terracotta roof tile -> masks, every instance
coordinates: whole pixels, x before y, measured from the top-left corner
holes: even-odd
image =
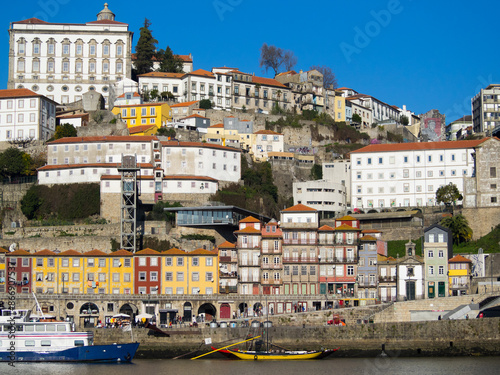
[[[294,212],[303,211],[316,212],[317,210],[315,209],[302,204],[298,204],[291,207],[282,210],[282,212]]]
[[[198,69],[192,72],[186,74],[189,75],[194,75],[198,76],[214,78],[214,73],[207,71],[203,69]]]
[[[466,258],[459,254],[449,259],[449,261],[447,262],[452,263],[472,263],[472,261],[471,260]]]
[[[224,242],[217,247],[221,248],[235,248],[236,246],[235,244],[228,241],[226,241]]]
[[[162,254],[169,255],[185,255],[187,254],[186,251],[176,248],[172,248],[168,250],[162,252]]]
[[[269,86],[273,86],[285,88],[289,88],[275,79],[266,78],[262,77],[252,76],[252,82],[258,84]]]
[[[369,235],[366,235],[362,237],[361,236],[360,241],[376,241],[378,240],[374,237]]]
[[[47,249],[46,249],[38,251],[33,255],[38,256],[53,256],[57,255],[56,253]]]
[[[214,124],[216,125],[212,125],[208,128],[224,128],[224,125],[222,124]]]
[[[195,118],[199,118],[206,119],[208,118],[197,114],[192,114],[192,115],[182,118],[182,119]]]
[[[188,255],[217,255],[217,252],[204,249],[200,248],[198,248],[188,253]]]
[[[338,219],[335,220],[339,221],[357,221],[357,219],[349,215],[346,215]]]
[[[148,130],[152,128],[157,128],[157,126],[155,125],[140,125],[138,126],[128,127],[129,134],[135,134],[143,132]]]
[[[158,255],[161,253],[157,251],[149,248],[147,248],[142,250],[141,250],[135,253],[137,255]]]
[[[360,229],[359,228],[355,228],[346,224],[343,224],[339,226],[334,228],[335,231],[360,231]]]
[[[241,150],[231,147],[223,146],[215,144],[211,144],[202,142],[190,142],[168,141],[162,141],[161,144],[165,146],[169,146],[174,147],[172,146],[183,147],[198,147],[207,148],[211,149],[212,148],[225,150],[233,152],[241,152]]]
[[[84,256],[108,256],[108,254],[100,250],[96,249],[83,253]]]
[[[260,223],[260,220],[259,220],[252,216],[249,216],[239,221],[239,223]]]
[[[240,230],[234,231],[234,233],[243,234],[261,234],[261,231],[256,229],[253,227],[246,227]]]
[[[8,253],[9,251],[5,249],[0,247],[0,253]]]
[[[198,103],[198,101],[188,101],[190,102],[186,102],[178,103],[170,105],[171,108],[182,107],[190,106],[194,104]]]
[[[33,255],[25,250],[19,249],[12,252],[9,252],[8,255],[19,255],[23,256],[28,255]]]
[[[321,226],[318,230],[321,231],[333,231],[334,229],[333,227],[326,225]]]
[[[0,98],[5,98],[24,97],[39,97],[43,95],[41,95],[36,93],[31,90],[25,88],[22,88],[18,89],[10,89],[0,90]]]

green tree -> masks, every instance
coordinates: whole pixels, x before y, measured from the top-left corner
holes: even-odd
[[[212,107],[212,103],[210,99],[201,99],[199,103],[199,108],[204,109],[211,109]]]
[[[21,201],[21,210],[26,217],[30,220],[35,218],[38,210],[41,206],[43,202],[39,195],[39,185],[33,185],[29,189],[24,196]]]
[[[463,196],[462,195],[455,184],[449,183],[450,184],[439,187],[436,192],[436,199],[437,203],[444,203],[446,206],[455,205],[457,200],[462,200]]]
[[[157,89],[154,89],[149,92],[149,99],[152,101],[156,101],[160,96],[160,95]]]
[[[311,169],[311,178],[314,180],[321,180],[323,176],[322,175],[322,166],[318,164],[314,164],[312,168]]]
[[[135,68],[136,72],[138,75],[147,73],[153,71],[153,57],[155,56],[156,50],[157,40],[153,37],[152,32],[150,29],[151,23],[146,17],[144,22],[144,26],[140,28],[140,34],[139,39],[135,48],[136,53]]]
[[[31,162],[30,163],[31,158],[25,156],[26,154],[15,147],[11,147],[0,154],[0,172],[2,176],[10,178],[9,179],[10,182],[13,177],[20,176],[29,174]]]
[[[469,225],[468,221],[463,215],[459,214],[460,215],[455,215],[442,219],[440,223],[441,225],[450,229],[452,233],[453,241],[454,244],[458,244],[470,241],[472,238],[473,232]]]
[[[172,100],[173,100],[175,96],[169,91],[165,91],[160,93],[161,98],[163,101]]]
[[[356,113],[352,115],[352,121],[353,123],[357,123],[361,124],[362,120],[360,115]]]
[[[76,137],[77,135],[77,131],[74,126],[68,123],[64,123],[56,126],[56,130],[54,135],[54,139],[58,139],[68,137]]]
[[[176,134],[175,128],[161,127],[157,130],[157,135],[160,136],[165,136],[173,138],[175,138]]]
[[[400,118],[400,123],[405,126],[407,126],[409,124],[409,120],[407,116],[405,115],[401,115]]]
[[[168,45],[166,50],[160,50],[156,55],[156,56],[160,63],[159,71],[163,72],[178,73],[183,73],[183,61],[178,55],[174,55],[172,51]]]

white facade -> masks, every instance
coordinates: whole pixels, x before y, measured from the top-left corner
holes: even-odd
[[[319,211],[338,212],[345,211],[346,206],[345,202],[346,196],[346,187],[341,184],[326,180],[314,180],[316,181],[297,182],[293,183],[293,198],[295,204],[304,204]]]
[[[367,108],[362,105],[355,102],[348,98],[345,100],[350,102],[351,110],[351,119],[354,114],[358,114],[361,118],[361,123],[362,127],[369,127],[372,125],[373,121],[373,117],[371,108]]]
[[[56,117],[56,103],[53,101],[28,89],[14,89],[12,90],[0,90],[0,141],[7,141],[31,139],[40,140],[46,140],[52,137],[55,131]]]
[[[240,178],[240,151],[222,146],[191,142],[162,142],[159,138],[151,136],[105,136],[103,137],[83,137],[65,138],[49,143],[47,157],[48,165],[38,169],[39,184],[90,182],[99,182],[102,175],[118,175],[117,165],[121,163],[123,155],[136,155],[136,159],[141,169],[140,176],[153,176],[153,167],[162,169],[161,178],[165,180],[178,176],[178,180],[189,177],[189,183],[207,178],[207,181],[203,180],[204,185],[203,189],[196,185],[197,191],[208,189],[208,193],[213,190],[212,179],[233,182],[238,182]],[[185,185],[180,191],[186,193]],[[205,182],[210,184],[205,187]],[[172,187],[177,188],[178,184]]]
[[[399,123],[399,117],[400,115],[399,108],[396,108],[373,97],[368,95],[359,94],[348,98],[351,102],[366,108],[372,110],[372,114],[373,122],[382,122],[388,120],[392,120]],[[353,110],[354,113],[354,107]]]
[[[500,84],[490,84],[485,89],[481,89],[479,93],[474,96],[471,101],[472,110],[473,132],[476,133],[486,133],[487,135],[491,135],[491,133],[496,127],[500,125],[500,107],[498,103],[500,96]]]
[[[424,265],[415,263],[416,264],[399,264],[397,269],[397,273],[398,277],[397,282],[398,300],[402,301],[407,298],[407,283],[409,282],[414,283],[415,287],[415,299],[423,299],[425,295],[424,290],[423,284],[424,276]]]
[[[266,161],[270,152],[284,152],[284,138],[283,134],[268,130],[262,130],[256,132],[253,134],[254,140],[251,147],[251,151],[253,155],[254,160],[261,161],[263,160]]]
[[[337,184],[343,185],[345,193],[344,204],[349,206],[351,203],[351,163],[349,159],[338,159],[330,163],[322,163],[322,173],[323,179]]]
[[[11,23],[9,31],[10,39],[8,88],[28,88],[59,103],[68,103],[81,100],[83,93],[94,90],[103,95],[106,101],[109,93],[109,85],[131,76],[131,56],[132,34],[125,23],[114,21],[114,17],[102,17],[103,12],[113,14],[106,8],[98,14],[98,20],[82,24],[50,23],[35,18]]]
[[[436,205],[435,192],[440,187],[453,182],[463,194],[463,179],[472,175],[474,168],[474,161],[473,157],[474,147],[480,141],[472,141],[439,142],[371,145],[355,151],[351,152],[351,193],[353,206],[362,209],[392,207]]]

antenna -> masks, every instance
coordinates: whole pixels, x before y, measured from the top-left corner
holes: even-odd
[[[17,245],[15,244],[17,243],[12,243],[9,247],[9,251],[11,252],[15,251]]]

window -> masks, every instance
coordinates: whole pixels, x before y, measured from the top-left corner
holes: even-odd
[[[444,256],[444,251],[443,250],[439,250],[438,252],[438,256],[439,258],[443,258]]]
[[[438,271],[439,275],[444,275],[444,266],[439,266]]]
[[[428,270],[429,275],[434,275],[434,266],[430,266],[429,265]]]
[[[146,281],[146,272],[139,272],[139,281]]]
[[[184,264],[184,259],[182,257],[178,257],[176,258],[177,260],[177,266],[183,266]]]
[[[434,251],[433,250],[429,250],[428,253],[428,258],[433,258],[434,254]]]
[[[182,272],[177,272],[176,275],[176,280],[179,281],[184,281],[184,273]]]
[[[496,178],[497,174],[496,173],[496,167],[490,167],[490,178]]]

